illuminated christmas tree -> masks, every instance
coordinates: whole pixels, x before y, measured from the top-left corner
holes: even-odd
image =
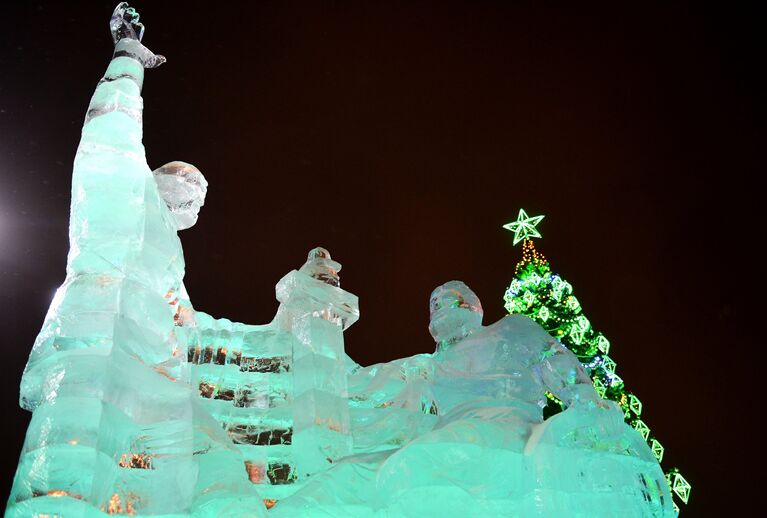
[[[573,286],[560,276],[552,271],[548,262],[536,249],[531,238],[540,238],[542,234],[535,228],[545,216],[530,217],[520,208],[518,220],[503,226],[514,233],[514,246],[522,241],[522,258],[515,268],[515,276],[505,294],[505,307],[509,313],[526,315],[537,322],[577,356],[592,379],[596,390],[605,399],[616,402],[624,412],[626,422],[640,433],[647,442],[659,462],[663,461],[664,449],[660,442],[652,435],[649,427],[642,419],[643,405],[637,396],[626,390],[624,382],[616,372],[616,362],[609,356],[611,343],[603,334],[593,328],[589,320],[583,313],[580,303],[573,293]],[[673,494],[683,503],[687,503],[691,486],[676,469],[666,470],[666,476]],[[547,393],[549,400],[544,412],[546,418],[563,410],[563,403],[551,394]]]

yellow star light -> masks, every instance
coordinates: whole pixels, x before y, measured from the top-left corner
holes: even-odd
[[[529,238],[540,238],[541,234],[534,227],[545,217],[543,216],[528,217],[524,209],[520,209],[517,221],[509,223],[502,227],[515,233],[513,243],[514,245],[523,240]]]

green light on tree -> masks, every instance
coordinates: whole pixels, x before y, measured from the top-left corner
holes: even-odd
[[[523,209],[520,209],[517,221],[506,224],[503,228],[507,229],[515,233],[513,245],[515,245],[522,240],[534,237],[539,238],[542,236],[535,228],[540,221],[545,217],[542,216],[529,217]]]
[[[584,314],[580,303],[573,293],[573,286],[557,274],[553,273],[546,258],[534,248],[532,238],[542,238],[536,227],[545,216],[530,217],[521,208],[516,221],[506,224],[504,228],[514,233],[514,246],[522,241],[522,258],[515,268],[515,277],[511,282],[504,296],[505,306],[508,312],[522,314],[530,317],[577,356],[592,379],[597,392],[602,398],[616,402],[624,412],[626,422],[638,431],[647,442],[659,462],[664,458],[664,448],[651,434],[650,428],[641,418],[643,406],[639,398],[627,391],[623,379],[616,374],[617,363],[607,355],[611,350],[611,343],[603,334],[593,329],[591,322]],[[687,503],[690,491],[690,485],[675,468],[665,473],[671,491],[680,501]],[[547,394],[548,402],[544,410],[546,418],[563,410],[563,403],[551,394]]]
[[[666,477],[669,487],[674,494],[677,495],[680,500],[686,504],[688,502],[691,490],[691,486],[687,480],[682,476],[676,468],[675,468],[666,473]]]
[[[653,438],[651,441],[651,448],[653,453],[658,460],[658,462],[662,462],[664,452],[664,448],[659,441]]]
[[[633,423],[633,426],[640,434],[645,440],[649,440],[650,430],[648,426],[640,419],[636,419]]]

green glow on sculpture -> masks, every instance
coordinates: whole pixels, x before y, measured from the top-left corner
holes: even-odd
[[[642,411],[642,403],[635,395],[631,394],[629,396],[629,407],[637,416],[641,415]]]
[[[540,238],[541,234],[535,228],[545,216],[542,215],[533,217],[529,217],[523,209],[520,209],[518,217],[516,221],[505,225],[502,227],[515,233],[513,243],[515,245],[521,241],[528,238]]]

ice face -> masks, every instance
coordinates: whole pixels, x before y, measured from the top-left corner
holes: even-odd
[[[483,312],[481,304],[475,293],[461,281],[451,281],[440,286],[433,291],[430,298],[430,317],[429,332],[441,348],[451,345],[464,338],[480,327],[482,322]]]
[[[172,161],[156,169],[153,173],[161,195],[167,206],[175,218],[178,230],[183,230],[191,227],[196,223],[199,211],[204,202],[207,190],[207,182],[201,172],[193,165],[179,161]]]

